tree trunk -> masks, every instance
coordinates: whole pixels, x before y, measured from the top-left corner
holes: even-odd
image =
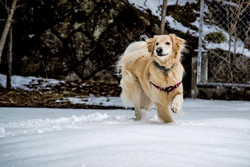
[[[11,25],[13,16],[16,6],[16,4],[18,0],[13,0],[10,11],[8,15],[8,17],[3,31],[0,42],[0,63],[1,61],[2,53],[6,39],[7,35],[8,35],[9,29]]]
[[[12,68],[12,45],[13,41],[12,38],[12,34],[13,30],[12,32],[12,27],[10,27],[9,32],[9,36],[8,49],[7,64],[8,64],[7,77],[7,81],[6,86],[7,90],[11,90],[12,87],[11,84]]]
[[[164,34],[165,26],[165,18],[167,10],[167,4],[168,0],[163,0],[163,6],[161,16],[161,21],[160,34],[163,35]]]

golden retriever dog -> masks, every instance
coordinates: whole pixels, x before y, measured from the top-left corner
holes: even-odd
[[[185,40],[175,36],[173,33],[168,35],[156,35],[152,38],[148,39],[145,41],[133,42],[127,47],[124,53],[117,62],[116,69],[123,76],[120,82],[122,89],[121,97],[124,103],[130,102],[134,103],[136,120],[140,120],[142,117],[142,109],[147,111],[154,105],[157,109],[158,116],[161,121],[165,123],[174,122],[170,112],[170,108],[175,113],[182,113],[183,95],[183,89],[182,80],[184,69],[181,63],[181,53],[184,49]]]

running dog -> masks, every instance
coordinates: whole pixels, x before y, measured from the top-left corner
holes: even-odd
[[[124,103],[130,102],[134,103],[136,120],[140,120],[142,117],[142,109],[148,111],[154,104],[157,109],[158,116],[161,121],[165,123],[174,122],[170,112],[170,108],[175,113],[182,113],[183,95],[183,89],[182,80],[184,69],[181,63],[181,52],[183,52],[185,48],[185,40],[175,36],[173,33],[168,35],[156,35],[152,38],[146,39],[146,41],[132,42],[126,49],[123,55],[119,59],[116,65],[116,69],[122,77],[120,82],[122,89],[121,97]]]

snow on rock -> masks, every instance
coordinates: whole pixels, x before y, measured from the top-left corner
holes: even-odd
[[[159,17],[159,20],[161,20],[161,10],[160,6],[162,5],[162,0],[161,1],[157,0],[149,0],[145,1],[141,0],[129,0],[129,4],[130,3],[140,10],[145,11],[146,9],[150,9],[151,10],[153,15]],[[198,37],[198,33],[194,30],[190,29],[191,28],[186,27],[179,22],[175,20],[175,19],[170,16],[166,16],[166,21],[168,22],[170,27],[176,30],[178,30],[184,33],[186,33],[188,32],[194,36]],[[178,5],[183,6],[188,2],[191,3],[197,3],[197,0],[180,0],[182,1],[178,1]],[[168,0],[168,6],[172,5],[176,5],[176,0]]]
[[[231,42],[231,52],[234,52],[234,50],[236,54],[242,54],[250,58],[250,50],[246,48],[245,47],[244,43],[240,40],[238,40],[234,46],[234,42]],[[227,42],[223,42],[218,44],[214,43],[209,42],[211,43],[206,44],[206,48],[211,49],[221,49],[227,51],[229,51],[229,43]],[[235,46],[237,47],[234,47]]]
[[[242,101],[196,100],[189,99],[185,99],[184,104],[184,115],[173,114],[175,122],[168,124],[161,124],[157,117],[157,113],[155,109],[150,110],[144,118],[140,121],[134,121],[134,110],[101,110],[79,109],[23,108],[0,108],[0,167],[18,166],[27,167],[31,166],[62,167],[82,166],[115,167],[132,167],[143,166],[147,167],[168,165],[166,166],[174,166],[184,167],[201,166],[205,167],[216,166],[250,166],[250,103]]]
[[[32,82],[33,85],[37,85],[37,89],[50,89],[50,87],[58,84],[60,83],[64,83],[64,81],[60,81],[55,79],[47,79],[35,77],[32,76],[26,77],[14,75],[12,77],[12,85],[15,89],[17,88],[27,90],[31,90],[31,88],[29,88],[29,86]],[[0,85],[2,85],[5,89],[6,85],[6,75],[0,74]],[[47,87],[48,85],[49,87]]]
[[[163,2],[162,0],[129,0],[129,3],[140,9],[142,8],[147,9],[147,8],[151,10],[153,15],[158,16],[161,18],[161,11],[159,7],[160,6],[161,6]],[[190,3],[197,3],[197,0],[179,0],[178,3],[179,6],[185,6],[187,2]],[[177,0],[168,0],[167,6],[176,5]]]
[[[170,16],[166,16],[166,21],[169,22],[171,28],[176,29],[174,30],[178,30],[185,33],[189,33],[196,37],[200,36],[199,35],[196,31],[184,26],[180,23],[174,19]]]
[[[203,40],[205,41],[205,45],[207,49],[221,49],[227,51],[229,51],[229,41],[231,44],[231,52],[234,52],[234,48],[236,54],[242,54],[248,57],[250,57],[250,50],[246,48],[244,42],[238,38],[237,37],[237,41],[234,35],[230,41],[230,37],[228,33],[228,32],[216,25],[212,25],[208,24],[205,22],[203,26]],[[210,33],[214,33],[215,32],[221,32],[225,38],[225,41],[220,43],[206,42],[204,39],[205,36]],[[190,23],[198,28],[199,28],[199,20],[198,18],[195,22],[192,23]]]

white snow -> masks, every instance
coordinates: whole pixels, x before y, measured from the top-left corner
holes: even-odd
[[[231,42],[231,47],[230,49],[228,40],[227,42],[218,43],[220,44],[210,42],[205,46],[209,49],[221,49],[227,51],[232,50],[230,51],[234,53],[234,50],[236,54],[242,54],[250,58],[250,50],[244,47],[245,46],[243,42],[240,40],[238,40],[235,45],[235,42]]]
[[[55,79],[47,79],[30,76],[26,77],[14,75],[12,77],[12,84],[11,82],[13,88],[18,89],[16,88],[27,90],[31,90],[31,88],[29,88],[30,83],[35,84],[37,84],[37,88],[35,89],[50,89],[50,87],[46,87],[50,85],[51,86],[61,83],[64,83],[64,81],[60,81]],[[0,74],[0,85],[2,85],[5,89],[6,87],[6,75]],[[41,80],[42,80],[41,84],[39,86],[38,81]]]
[[[185,33],[189,33],[188,32],[194,36],[198,37],[199,35],[200,34],[196,32],[196,31],[184,26],[180,23],[174,19],[170,16],[166,16],[166,21],[169,22],[171,28],[176,29],[174,30],[178,30]]]
[[[126,107],[125,106],[122,101],[121,98],[108,96],[106,97],[102,96],[98,97],[93,96],[95,95],[89,95],[91,96],[83,97],[65,97],[64,99],[60,100],[56,100],[56,102],[63,102],[68,101],[73,104],[81,104],[92,105],[107,106],[124,107]],[[133,107],[132,103],[131,105],[127,106],[126,104],[127,107]]]
[[[32,34],[29,34],[28,36],[30,39],[34,37],[36,35]]]
[[[238,7],[238,4],[231,1],[227,1],[225,0],[221,2],[225,5],[230,5],[236,7]]]
[[[203,26],[203,40],[206,42],[204,39],[204,38],[207,34],[216,32],[220,32],[224,35],[225,39],[225,41],[220,43],[207,42],[205,46],[206,46],[207,49],[221,49],[227,51],[229,51],[229,41],[231,44],[231,49],[230,47],[231,52],[234,52],[234,48],[236,54],[242,54],[248,57],[250,57],[250,50],[246,48],[245,49],[245,45],[238,37],[237,41],[236,39],[233,35],[231,40],[230,42],[230,37],[227,31],[226,31],[219,27],[215,25],[210,25],[205,22]],[[199,23],[198,19],[193,23],[190,24],[197,26],[198,27],[199,27]]]
[[[189,167],[198,166],[208,167],[213,166],[225,166],[229,167],[240,166],[250,166],[250,103],[242,101],[218,101],[185,99],[184,106],[184,115],[173,114],[176,123],[164,124],[160,123],[157,118],[155,109],[150,110],[143,120],[139,121],[134,121],[134,112],[131,110],[102,110],[68,109],[28,108],[0,108],[0,167],[18,166],[27,167],[33,166],[60,167],[73,167],[89,166],[108,167],[167,166]]]
[[[163,4],[163,1],[161,0],[129,0],[129,3],[136,6],[138,8],[148,8],[152,11],[154,15],[160,15],[161,13],[161,12],[158,7]],[[191,4],[192,3],[197,3],[197,0],[179,0],[178,3],[179,6],[185,6],[187,2]],[[176,5],[177,0],[168,0],[167,5],[167,6]]]

